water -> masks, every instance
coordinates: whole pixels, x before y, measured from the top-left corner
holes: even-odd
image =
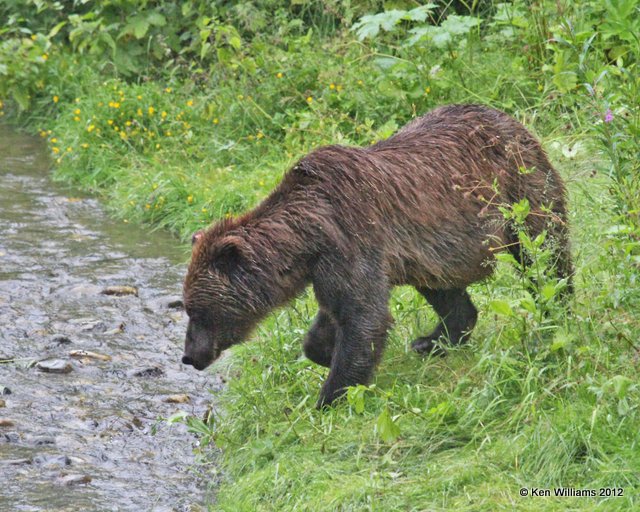
[[[96,200],[53,184],[48,177],[46,150],[41,141],[0,126],[0,361],[0,473],[0,511],[68,510],[72,511],[139,510],[198,510],[209,499],[206,480],[195,470],[193,448],[197,441],[182,425],[169,425],[157,419],[183,410],[201,417],[212,403],[211,389],[220,389],[217,377],[181,366],[180,359],[186,322],[183,310],[168,305],[179,298],[186,257],[174,239],[163,233],[153,233],[107,218]],[[33,364],[47,358],[61,359],[72,365],[72,371],[64,374],[44,373]],[[138,296],[110,296],[99,293],[106,287],[117,285],[137,286]],[[111,358],[107,360],[70,356],[74,350],[90,351]],[[188,395],[189,402],[167,403],[170,395]]]

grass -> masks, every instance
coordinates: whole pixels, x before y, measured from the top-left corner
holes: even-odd
[[[217,401],[221,406],[207,422],[189,416],[183,420],[200,436],[203,463],[219,457],[212,444],[223,449],[213,480],[222,482],[211,510],[403,510],[603,510],[633,510],[639,506],[640,470],[640,388],[637,383],[640,293],[637,217],[638,88],[633,72],[637,56],[615,24],[602,24],[602,19],[619,19],[595,0],[561,8],[556,2],[536,2],[535,10],[521,9],[515,26],[498,16],[487,18],[482,30],[455,36],[453,47],[405,46],[408,24],[397,24],[395,31],[365,42],[323,20],[322,28],[254,38],[239,60],[186,74],[162,72],[127,80],[99,71],[92,57],[49,45],[46,76],[22,119],[49,141],[56,177],[99,194],[121,220],[170,229],[186,241],[195,229],[250,208],[268,193],[298,158],[317,146],[330,143],[366,145],[390,135],[414,116],[447,102],[480,102],[510,112],[537,134],[568,184],[576,293],[568,309],[554,301],[530,301],[526,284],[506,261],[499,264],[495,277],[470,289],[481,316],[468,346],[452,349],[446,358],[422,358],[411,352],[409,343],[436,322],[432,311],[411,288],[398,288],[389,303],[396,322],[372,386],[356,388],[332,410],[318,412],[313,406],[327,371],[302,357],[301,341],[317,308],[310,292],[267,318],[251,341],[235,348],[212,369],[225,375],[229,384]],[[566,497],[531,496],[533,490],[561,488],[623,490],[624,496]],[[483,16],[503,8],[482,1]],[[613,53],[624,55],[624,64],[609,62]],[[601,32],[588,44],[595,23]],[[522,43],[537,49],[535,54],[523,50]],[[614,121],[603,121],[609,108]]]
[[[519,318],[508,319],[492,314],[487,304],[496,297],[514,301],[523,292],[516,275],[504,265],[491,282],[474,287],[472,295],[481,308],[480,320],[470,344],[443,358],[421,358],[410,352],[409,341],[423,331],[433,315],[413,291],[403,288],[395,292],[391,307],[397,322],[371,392],[366,392],[364,411],[357,413],[354,404],[344,403],[322,414],[312,408],[325,372],[301,357],[300,342],[315,307],[310,298],[301,299],[291,308],[277,314],[261,327],[256,340],[237,349],[231,365],[219,369],[228,373],[229,387],[222,397],[222,413],[211,423],[211,434],[223,449],[228,481],[220,490],[216,510],[629,510],[637,506],[638,473],[637,354],[623,338],[638,330],[637,319],[624,307],[613,308],[595,273],[605,282],[611,282],[611,267],[601,251],[607,235],[594,236],[592,226],[611,221],[592,197],[606,197],[603,179],[579,180],[591,165],[587,153],[561,166],[564,175],[575,171],[575,181],[569,178],[574,215],[572,220],[577,259],[577,298],[557,331],[571,340],[560,349],[548,350],[555,338],[541,340],[541,346],[522,345]],[[520,489],[552,489],[563,487],[583,489],[624,488],[624,497],[519,497]],[[396,418],[400,433],[396,442],[384,442],[376,428],[379,416],[386,408]]]

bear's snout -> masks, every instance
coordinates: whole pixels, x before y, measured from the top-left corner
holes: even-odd
[[[185,355],[182,358],[182,363],[186,365],[192,365],[193,367],[193,361],[189,356]]]

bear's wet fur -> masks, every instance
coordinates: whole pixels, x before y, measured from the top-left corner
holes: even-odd
[[[267,313],[293,299],[311,283],[320,309],[303,343],[307,358],[330,369],[317,405],[329,405],[349,386],[368,383],[381,357],[392,319],[388,307],[390,289],[397,285],[412,285],[427,299],[441,319],[433,333],[415,340],[412,347],[423,354],[441,346],[435,342],[444,337],[452,345],[465,341],[476,323],[477,312],[465,288],[493,273],[494,252],[508,249],[520,260],[522,256],[515,228],[498,208],[527,199],[531,207],[524,226],[533,237],[545,230],[553,244],[556,274],[569,282],[572,272],[566,220],[565,187],[537,141],[520,123],[500,111],[477,105],[444,106],[410,122],[392,137],[365,148],[332,145],[312,151],[286,173],[281,183],[260,205],[238,218],[226,219],[194,235],[192,257],[184,285],[184,300],[189,319],[183,362],[203,370],[226,348],[245,339],[254,327]]]

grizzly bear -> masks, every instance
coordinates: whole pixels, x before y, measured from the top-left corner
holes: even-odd
[[[366,148],[332,145],[312,151],[289,170],[275,190],[254,209],[237,218],[225,219],[193,236],[192,256],[184,284],[184,303],[189,319],[182,362],[202,371],[227,348],[244,340],[260,320],[311,285],[320,308],[304,341],[304,352],[311,361],[330,368],[317,405],[330,405],[347,387],[368,382],[380,360],[392,319],[387,305],[392,286],[409,285],[417,288],[441,319],[433,332],[412,342],[416,352],[428,353],[439,347],[441,338],[454,345],[465,341],[476,323],[477,312],[465,288],[492,274],[495,251],[508,250],[525,263],[516,231],[499,207],[527,199],[531,208],[525,226],[533,237],[545,230],[554,242],[555,272],[568,282],[572,271],[568,240],[564,185],[535,138],[523,126],[503,112],[479,105],[455,105],[438,108],[422,117],[416,118],[391,137]]]

